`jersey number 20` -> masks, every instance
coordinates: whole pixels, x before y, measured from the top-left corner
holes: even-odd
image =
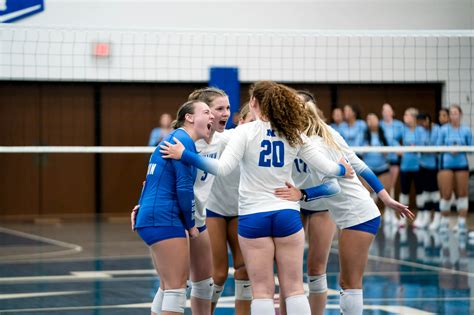
[[[284,143],[281,141],[276,141],[272,142],[268,140],[263,140],[260,147],[264,149],[260,152],[259,163],[258,165],[262,167],[282,167],[284,164]]]

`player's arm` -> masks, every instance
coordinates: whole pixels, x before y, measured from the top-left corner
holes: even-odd
[[[316,200],[321,198],[325,198],[333,196],[339,193],[341,190],[336,178],[330,178],[329,180],[321,184],[309,188],[303,189],[299,189],[290,183],[285,183],[287,187],[277,188],[275,191],[275,195],[281,199],[292,201],[307,201],[305,202]]]
[[[162,153],[164,158],[180,159],[184,162],[192,165],[204,171],[217,176],[224,176],[230,174],[234,168],[238,165],[244,154],[246,145],[246,138],[242,131],[237,133],[238,129],[237,127],[230,140],[219,159],[214,159],[202,156],[190,150],[186,150],[184,146],[180,143],[178,139],[173,139],[177,142],[174,144],[165,141],[164,145],[160,145],[160,152]]]
[[[192,229],[195,225],[194,214],[195,210],[194,199],[194,192],[193,188],[194,184],[194,179],[191,166],[187,165],[182,161],[173,160],[172,163],[176,176],[176,191],[178,198],[178,204],[181,211],[183,215],[184,221],[183,223],[186,229],[188,230]]]
[[[330,160],[326,158],[324,154],[320,151],[318,147],[310,142],[311,141],[306,141],[301,148],[298,154],[302,159],[306,161],[309,166],[319,173],[331,177],[343,177],[351,177],[355,174],[350,164],[343,158],[337,163]]]

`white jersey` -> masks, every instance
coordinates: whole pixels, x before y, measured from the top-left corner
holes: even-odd
[[[230,217],[238,216],[238,204],[239,192],[240,172],[240,168],[236,167],[228,176],[219,176],[215,179],[208,199],[205,208],[223,216]],[[219,137],[219,156],[221,155],[231,136],[235,129],[231,129],[229,130],[225,130]]]
[[[197,169],[197,173],[196,178],[194,185],[195,205],[195,217],[196,227],[201,227],[205,225],[206,217],[206,210],[205,206],[212,187],[214,182],[215,176],[199,169]],[[211,141],[211,143],[207,143],[206,141],[202,139],[195,142],[197,151],[199,155],[211,158],[218,159],[220,155],[221,150],[219,150],[219,133],[215,132]]]
[[[341,169],[339,165],[326,159],[319,151],[318,147],[311,144],[306,136],[302,136],[304,144],[292,147],[284,137],[280,137],[271,127],[270,123],[257,120],[253,122],[238,126],[218,161],[207,161],[209,169],[220,176],[227,176],[236,168],[239,163],[241,172],[239,188],[239,215],[243,215],[277,210],[290,209],[299,210],[299,203],[280,199],[274,195],[275,189],[284,186],[286,181],[293,182],[291,176],[293,161],[298,154],[313,167],[321,173],[335,176],[339,174]]]
[[[342,229],[356,225],[370,220],[380,216],[380,212],[367,190],[356,176],[352,178],[336,178],[341,190],[338,194],[327,198],[323,198],[313,201],[302,203],[301,207],[308,210],[329,210],[338,227]],[[356,172],[359,173],[368,167],[357,157],[353,151],[349,149],[348,145],[336,131],[331,130],[336,142],[340,145],[345,157],[351,164]],[[312,170],[309,174],[300,177],[299,181],[303,179],[302,188],[308,188],[323,183],[330,179],[324,174]],[[341,156],[341,152],[329,147],[323,139],[319,136],[315,136],[310,138],[314,144],[321,148],[325,156],[334,161],[338,161]]]

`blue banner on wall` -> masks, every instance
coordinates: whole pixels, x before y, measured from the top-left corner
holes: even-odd
[[[228,128],[233,126],[232,120],[234,113],[239,112],[240,102],[240,84],[238,76],[238,68],[232,67],[210,67],[210,73],[209,86],[216,87],[221,89],[225,91],[229,97],[230,107],[231,114],[226,126]]]
[[[43,11],[44,9],[44,0],[0,0],[0,23],[10,23],[24,18]]]

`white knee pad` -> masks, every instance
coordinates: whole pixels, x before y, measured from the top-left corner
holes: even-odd
[[[157,292],[153,300],[151,307],[151,311],[159,315],[161,314],[162,305],[164,296],[164,292],[160,287]]]
[[[217,303],[218,301],[221,296],[224,289],[224,285],[221,286],[217,285],[214,283],[213,287],[212,300],[211,298],[212,303]]]
[[[246,300],[248,301],[252,300],[252,291],[251,284],[250,280],[235,280],[235,299],[238,300]]]
[[[469,205],[468,206],[469,202],[468,197],[461,197],[457,199],[456,203],[457,211],[459,212],[461,210],[467,210]]]
[[[286,303],[286,305],[287,315],[311,315],[311,311],[308,299],[305,295],[295,295],[297,296],[292,296],[285,299]]]
[[[404,205],[408,205],[409,203],[409,195],[404,194],[400,194],[399,197],[399,202],[403,204]]]
[[[273,315],[275,314],[274,301],[273,299],[253,299],[251,303],[251,314],[266,315]]]
[[[440,196],[440,192],[438,191],[434,191],[436,192],[431,192],[430,194],[430,198],[432,202],[436,203],[440,202],[441,197]]]
[[[340,303],[341,313],[344,315],[363,315],[363,294],[361,289],[349,289],[345,290],[340,290]]]
[[[308,276],[308,281],[309,293],[312,294],[321,294],[327,292],[327,279],[326,274],[321,274],[323,275],[312,276]]]
[[[416,197],[416,205],[418,209],[423,209],[425,204],[425,199],[426,199],[424,194],[423,193],[421,194],[417,194]],[[404,205],[408,205],[408,201],[406,204],[404,203],[403,203]],[[407,198],[408,200],[408,195]]]
[[[443,212],[449,212],[451,208],[451,200],[441,199],[440,202],[440,211]]]
[[[191,295],[191,297],[193,297],[206,300],[211,300],[212,298],[214,284],[212,278],[210,278],[197,282],[192,282]]]
[[[184,312],[186,305],[186,289],[184,288],[182,289],[177,289],[165,290],[164,293],[163,301],[162,306],[162,311],[175,312],[180,313],[184,313]]]

